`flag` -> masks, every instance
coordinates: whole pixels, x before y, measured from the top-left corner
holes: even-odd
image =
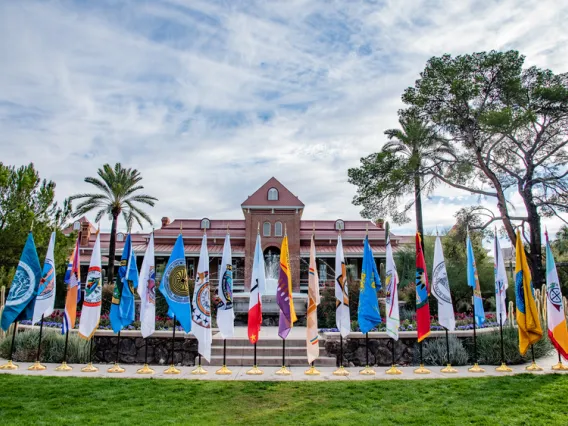
[[[342,244],[341,237],[342,236],[338,235],[335,263],[335,287],[336,309],[336,325],[342,336],[347,337],[351,330],[350,323],[349,301],[347,284],[346,279],[346,270]]]
[[[220,332],[223,338],[229,338],[234,336],[234,320],[233,297],[233,273],[230,237],[229,233],[226,234],[224,245],[222,259],[219,276],[219,280],[218,295],[220,300],[217,309],[217,324]]]
[[[24,248],[13,279],[10,288],[1,317],[1,327],[5,332],[13,322],[18,321],[31,319],[33,315],[35,298],[41,277],[41,268],[32,233],[29,232]]]
[[[430,335],[430,316],[429,303],[428,299],[430,292],[427,270],[421,243],[421,235],[417,232],[415,240],[416,246],[416,277],[415,281],[416,289],[416,317],[418,342],[420,342]]]
[[[118,274],[116,278],[109,318],[113,332],[118,333],[122,328],[131,324],[134,320],[134,302],[133,289],[138,285],[138,277],[135,260],[133,256],[131,240],[131,235],[128,233],[123,249]]]
[[[399,310],[398,287],[398,276],[394,260],[390,238],[387,234],[386,247],[386,301],[385,299],[387,320],[386,325],[387,333],[393,340],[398,340],[399,336],[399,329],[400,323]]]
[[[48,317],[53,313],[55,300],[56,282],[54,259],[54,251],[56,232],[52,232],[48,247],[41,278],[37,292],[32,322],[34,324],[41,320],[42,316]]]
[[[377,291],[381,289],[381,282],[371,248],[369,244],[368,236],[366,236],[364,242],[364,248],[362,270],[360,283],[360,287],[358,311],[358,321],[360,329],[362,333],[367,333],[375,327],[381,322],[381,318],[378,305]]]
[[[434,258],[434,262],[432,274],[432,293],[438,301],[438,323],[449,331],[455,331],[455,318],[448,278],[443,254],[443,250],[440,237],[438,236],[435,243]]]
[[[63,323],[62,324],[62,334],[66,334],[71,329],[75,327],[77,304],[80,299],[81,288],[80,275],[80,264],[79,241],[79,237],[76,241],[75,247],[68,268],[64,281],[67,287],[66,299]]]
[[[100,234],[97,233],[95,244],[92,253],[85,286],[85,294],[79,326],[79,336],[85,339],[90,339],[98,328],[100,319],[102,295],[101,255],[100,248]]]
[[[209,268],[209,259],[207,245],[207,237],[205,233],[203,236],[194,289],[192,308],[192,331],[198,342],[198,351],[208,362],[211,357],[211,347],[212,341],[211,320],[210,297]]]
[[[261,246],[261,239],[260,234],[257,234],[253,263],[249,304],[248,319],[248,336],[250,343],[254,344],[258,341],[262,322],[262,309],[261,292],[260,290],[265,288],[265,264]]]
[[[307,327],[307,353],[308,363],[311,363],[319,357],[319,337],[317,319],[317,307],[320,303],[319,279],[317,271],[316,260],[316,254],[314,236],[312,235],[311,241],[309,267],[308,294]]]
[[[534,292],[530,270],[527,261],[519,230],[517,230],[516,251],[515,282],[516,306],[516,319],[518,324],[519,338],[519,349],[522,356],[528,351],[529,346],[539,341],[543,335],[534,297]]]
[[[167,302],[169,307],[168,316],[174,315],[179,322],[186,333],[191,332],[191,310],[188,281],[183,240],[181,233],[176,241],[163,275],[160,285],[160,290]]]
[[[556,266],[548,238],[548,233],[546,233],[546,268],[547,308],[547,312],[548,334],[549,338],[557,350],[564,358],[568,360],[568,333],[561,292]]]
[[[277,302],[280,308],[279,325],[279,335],[282,339],[286,339],[294,323],[297,319],[294,307],[292,292],[292,284],[289,259],[288,240],[287,235],[285,235],[282,241],[280,259],[280,267],[277,291]]]
[[[481,294],[475,259],[471,240],[468,232],[466,241],[467,261],[467,278],[468,286],[473,287],[473,299],[475,315],[475,321],[478,326],[484,325],[485,320],[485,316]]]
[[[506,291],[508,287],[508,280],[503,257],[496,231],[495,233],[494,247],[495,255],[494,271],[495,277],[495,285],[496,315],[497,321],[504,325],[507,319]]]
[[[155,330],[155,277],[156,273],[155,268],[154,241],[154,236],[152,232],[147,246],[140,272],[139,283],[137,290],[141,300],[140,309],[141,335],[145,338],[153,334]]]

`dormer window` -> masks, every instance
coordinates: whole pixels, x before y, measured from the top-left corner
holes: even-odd
[[[271,201],[277,201],[278,199],[278,190],[275,188],[270,188],[268,192],[268,200]]]
[[[201,220],[201,229],[210,229],[210,220],[206,218],[205,218]]]
[[[117,232],[117,242],[124,242],[124,233],[119,232],[118,234]]]
[[[73,226],[73,230],[75,231],[79,231],[81,227],[81,223],[79,221],[75,221],[77,222],[74,222]]]
[[[340,219],[335,222],[335,230],[338,231],[343,231],[345,229],[345,225],[343,220]]]

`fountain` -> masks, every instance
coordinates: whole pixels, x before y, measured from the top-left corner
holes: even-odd
[[[280,256],[269,251],[265,256],[265,269],[266,285],[264,295],[270,295],[275,296],[278,284],[279,273],[280,267]]]

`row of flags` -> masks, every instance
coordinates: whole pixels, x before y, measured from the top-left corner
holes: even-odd
[[[207,235],[203,236],[192,301],[190,296],[183,239],[179,234],[161,280],[160,290],[169,305],[168,315],[178,321],[186,333],[193,332],[199,343],[199,354],[210,361],[212,344],[209,262]],[[5,331],[15,321],[32,319],[34,324],[53,313],[55,298],[55,268],[54,261],[55,231],[51,236],[42,272],[32,233],[29,232],[1,317],[1,326]],[[139,294],[141,300],[140,319],[142,336],[148,338],[155,330],[155,270],[154,239],[151,235],[139,275],[129,233],[125,241],[112,299],[110,318],[112,329],[117,332],[135,321],[134,292]],[[455,317],[440,237],[436,237],[431,287],[429,281],[420,236],[416,233],[416,318],[419,343],[430,334],[429,294],[433,294],[438,303],[439,324],[450,331],[455,330]],[[530,346],[538,341],[543,335],[535,302],[531,276],[520,234],[517,230],[515,285],[520,352],[524,355]],[[548,336],[557,350],[568,360],[568,335],[557,271],[548,238],[546,234],[546,272]],[[370,331],[381,322],[377,294],[382,285],[367,236],[364,241],[364,248],[359,297],[358,321],[362,333]],[[100,237],[97,233],[86,280],[85,293],[79,327],[79,335],[89,340],[99,326],[102,301],[102,278]],[[230,236],[226,234],[219,277],[217,323],[223,339],[234,336],[233,277]],[[262,298],[266,285],[265,268],[260,235],[256,239],[252,271],[248,321],[248,338],[253,345],[258,341],[262,322]],[[288,240],[286,234],[282,240],[277,296],[280,309],[279,336],[285,340],[297,319],[293,301]],[[314,236],[312,236],[310,250],[307,322],[307,355],[310,363],[319,357],[319,341],[316,310],[320,300]],[[335,272],[336,324],[343,338],[351,331],[348,291],[342,241],[339,234],[336,247]],[[75,327],[78,303],[81,299],[79,240],[77,240],[69,261],[64,280],[67,289],[62,333]],[[387,234],[386,245],[386,322],[388,335],[396,341],[399,336],[398,278],[390,238]],[[508,281],[498,239],[495,237],[495,287],[497,319],[503,325],[506,321],[506,293]],[[472,243],[468,234],[466,244],[468,285],[473,288],[476,325],[482,325],[485,319]]]

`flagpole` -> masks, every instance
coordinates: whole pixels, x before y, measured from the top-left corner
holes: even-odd
[[[543,368],[537,365],[535,360],[534,345],[531,344],[531,353],[532,361],[531,365],[526,367],[525,370],[530,371],[543,371]]]
[[[124,373],[125,369],[119,366],[119,356],[120,342],[121,332],[119,329],[117,336],[117,340],[116,357],[114,366],[106,370],[110,373]]]
[[[180,374],[181,372],[180,370],[175,367],[174,362],[175,340],[176,322],[176,317],[174,313],[173,322],[173,328],[171,346],[171,362],[170,367],[165,370],[163,374]]]
[[[502,316],[502,312],[500,311],[499,315],[500,337],[500,343],[501,359],[502,365],[496,368],[496,371],[501,372],[512,372],[512,369],[506,365],[504,353],[504,339],[503,335]],[[501,303],[500,299],[497,303]]]
[[[482,373],[486,371],[483,368],[479,367],[478,362],[477,341],[476,340],[476,322],[475,299],[475,287],[472,287],[472,296],[473,318],[473,332],[474,354],[474,365],[468,369],[469,372],[478,373]]]
[[[340,334],[340,347],[339,368],[333,372],[333,375],[340,376],[347,376],[351,373],[343,367],[343,339],[341,326],[343,325],[343,316],[341,316],[340,321],[340,326],[339,330]],[[341,235],[341,227],[338,231],[338,245],[339,243],[339,239]],[[342,277],[343,281],[347,277]],[[336,310],[336,317],[337,315],[337,308]],[[337,271],[334,272],[337,274]],[[345,280],[344,283],[345,286]]]
[[[94,332],[93,334],[89,340],[89,360],[87,366],[83,367],[80,372],[98,372],[98,368],[93,366],[92,363],[93,342],[94,338]]]
[[[14,346],[16,334],[16,330],[18,325],[18,323],[16,320],[13,324],[13,329],[12,340],[10,350],[10,356],[8,362],[0,367],[0,369],[5,370],[14,370],[18,369],[18,365],[13,363],[13,359],[12,361],[13,356]]]
[[[137,370],[137,374],[153,374],[154,370],[148,366],[148,342],[147,338],[144,338],[145,348],[144,363],[143,367]]]
[[[558,356],[558,363],[552,366],[551,369],[555,371],[563,371],[568,370],[568,367],[563,364],[560,351],[557,350]]]
[[[292,374],[290,370],[286,367],[285,360],[285,345],[286,339],[282,338],[282,367],[274,373],[277,375],[282,375],[287,376]]]
[[[32,366],[28,367],[28,370],[33,371],[42,371],[46,369],[46,367],[40,363],[41,347],[42,335],[44,319],[44,314],[42,314],[40,323],[39,338],[37,352],[35,363]]]
[[[66,336],[64,348],[63,360],[61,365],[54,370],[57,371],[64,371],[62,372],[71,371],[73,367],[68,366],[67,363],[68,339],[69,341],[69,327],[67,327],[66,332]],[[64,321],[66,320],[64,317]]]
[[[226,362],[226,339],[224,335],[223,336],[223,364],[221,368],[214,373],[217,375],[228,375],[232,374],[232,371],[227,367]],[[218,292],[222,290],[221,286],[222,288],[223,277],[220,277]],[[229,225],[228,223],[227,226],[227,234],[230,239]],[[224,255],[225,245],[223,248],[223,257]],[[224,267],[226,268],[226,264]]]
[[[395,348],[396,340],[392,338],[391,339],[392,343],[391,347],[392,363],[391,368],[389,368],[386,372],[386,374],[391,375],[398,375],[402,374],[402,371],[396,367],[395,356]]]
[[[447,358],[447,366],[441,369],[442,374],[443,373],[458,373],[457,369],[453,368],[451,364],[450,351],[449,337],[449,333],[448,329],[444,327],[445,331],[446,344]]]

